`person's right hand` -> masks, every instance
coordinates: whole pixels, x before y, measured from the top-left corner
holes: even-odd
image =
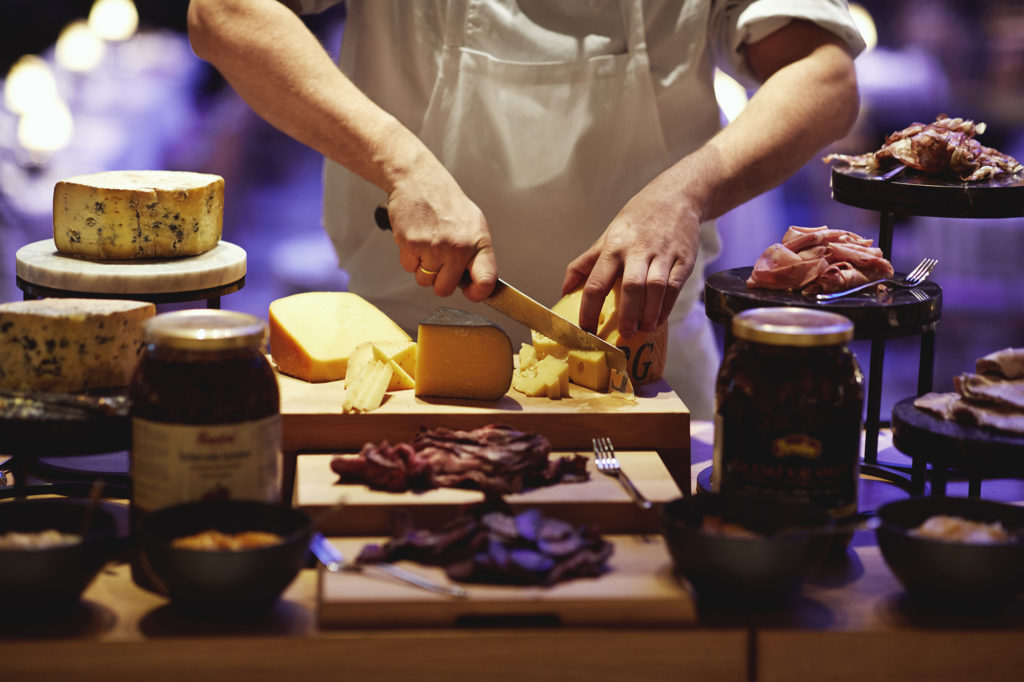
[[[411,173],[393,186],[388,196],[387,209],[403,269],[414,274],[418,285],[432,287],[437,296],[449,296],[459,287],[464,273],[468,272],[471,282],[462,289],[464,294],[470,301],[480,301],[490,295],[497,281],[497,263],[487,222],[481,210],[464,193],[448,172],[436,160],[428,169]]]

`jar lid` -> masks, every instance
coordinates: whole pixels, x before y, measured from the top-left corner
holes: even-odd
[[[846,342],[853,338],[854,325],[849,319],[836,313],[797,307],[771,307],[746,310],[734,316],[732,320],[732,331],[737,338],[770,345],[808,347],[836,345]]]
[[[177,349],[211,351],[262,346],[266,336],[266,325],[260,318],[241,312],[212,309],[192,309],[159,314],[147,320],[144,325],[144,338],[146,342]]]

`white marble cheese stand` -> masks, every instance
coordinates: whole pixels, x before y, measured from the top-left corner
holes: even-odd
[[[242,288],[246,271],[246,252],[239,246],[221,240],[214,249],[200,255],[178,258],[126,260],[102,260],[82,258],[59,253],[52,238],[31,243],[19,249],[16,254],[18,285],[27,296],[69,296],[128,297],[156,302],[184,301],[206,298],[212,307],[219,307],[219,296]]]

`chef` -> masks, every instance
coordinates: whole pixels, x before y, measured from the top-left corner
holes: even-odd
[[[579,323],[592,331],[606,293],[622,279],[619,328],[627,336],[669,321],[670,338],[665,376],[697,418],[711,416],[718,359],[709,324],[698,304],[705,265],[719,250],[712,219],[781,182],[852,126],[859,105],[852,57],[864,47],[842,0],[348,0],[339,68],[294,12],[318,12],[331,3],[319,0],[191,0],[188,31],[196,54],[212,63],[256,112],[281,130],[325,155],[324,222],[354,291],[368,298],[408,330],[455,290],[467,269],[472,279],[462,292],[472,302],[488,296],[498,275],[548,306],[574,287],[585,287]],[[759,88],[743,112],[723,129],[712,83],[716,63]],[[386,202],[394,241],[374,229],[373,208]]]

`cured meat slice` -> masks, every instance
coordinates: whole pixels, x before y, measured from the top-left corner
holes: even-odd
[[[1024,348],[1014,348],[1010,347],[991,353],[980,358],[976,362],[976,372],[983,374],[991,374],[1008,379],[1024,379]]]
[[[984,375],[964,373],[954,378],[954,385],[958,393],[966,399],[983,403],[991,403],[1017,409],[1024,413],[1024,379],[1010,380]]]
[[[788,290],[799,289],[816,279],[829,266],[825,258],[802,258],[782,244],[774,244],[767,249],[757,261],[747,283],[748,288],[784,289]]]
[[[810,284],[803,289],[804,294],[832,293],[842,291],[866,283],[871,280],[849,262],[838,262],[830,265]]]

